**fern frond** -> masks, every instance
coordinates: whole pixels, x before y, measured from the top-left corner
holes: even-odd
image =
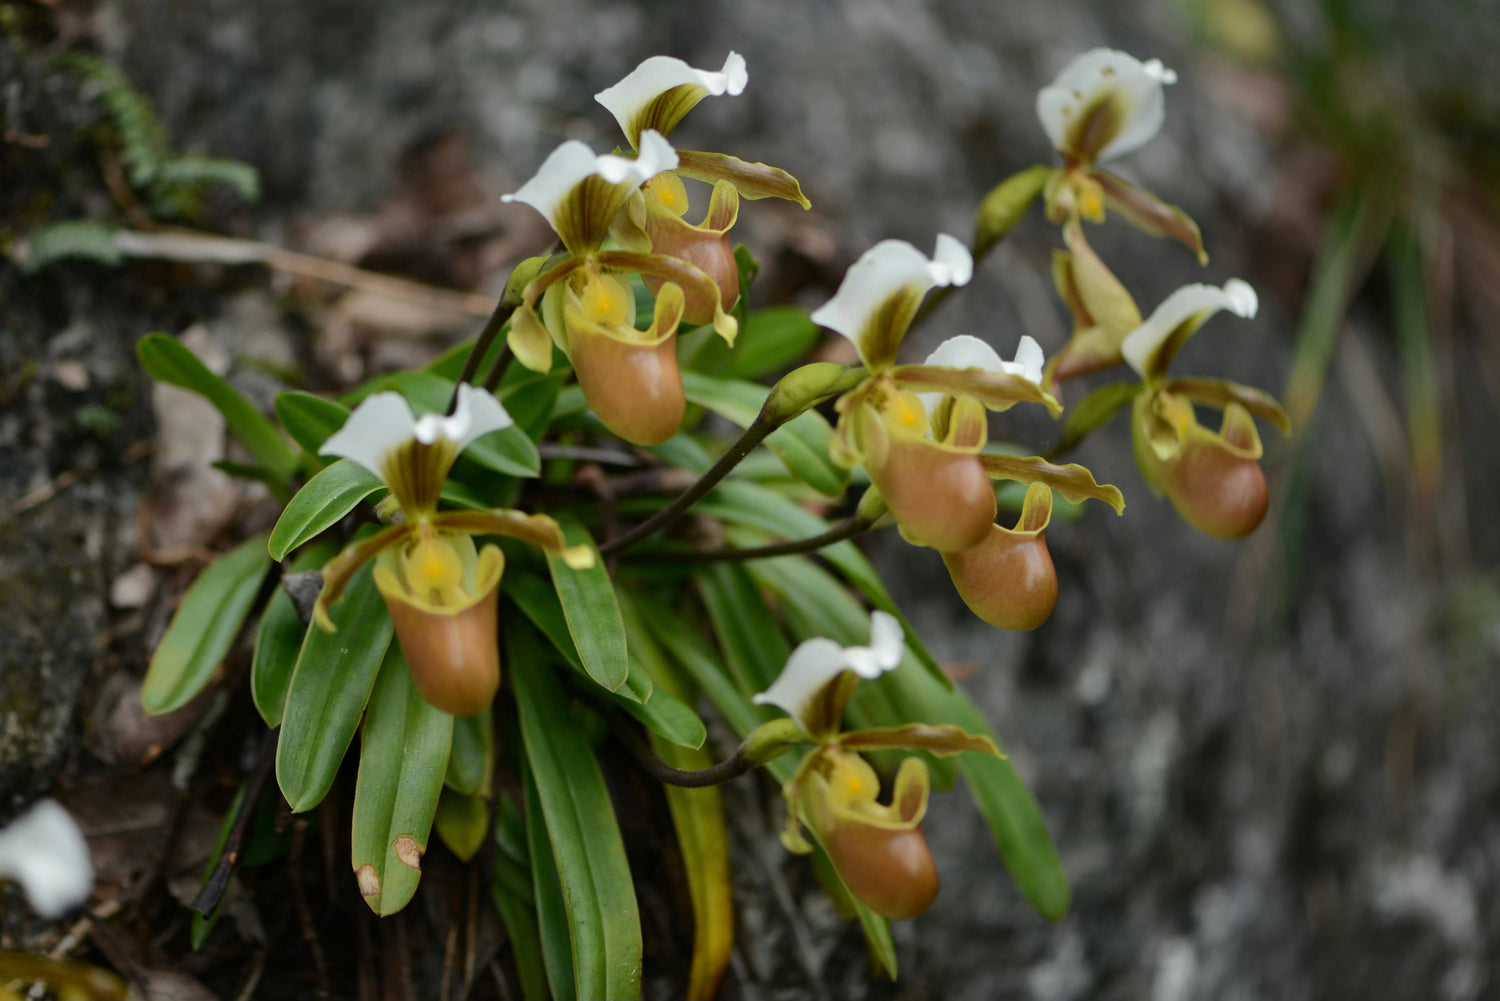
[[[117,227],[92,220],[74,220],[51,225],[35,231],[28,235],[20,264],[26,272],[35,272],[57,261],[67,259],[83,259],[110,266],[119,266],[125,257],[115,240]]]

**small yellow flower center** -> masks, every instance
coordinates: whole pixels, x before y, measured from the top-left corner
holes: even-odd
[[[449,540],[437,535],[430,535],[419,540],[405,555],[404,560],[406,577],[411,590],[438,604],[450,604],[462,598],[461,589],[464,563]]]
[[[688,199],[686,189],[681,179],[676,173],[667,172],[658,175],[650,181],[647,191],[657,202],[677,216],[683,216],[688,210]]]
[[[589,280],[579,300],[583,314],[590,322],[603,326],[618,326],[628,323],[630,290],[609,276],[596,276]]]
[[[926,410],[920,399],[913,394],[905,392],[899,392],[891,397],[886,412],[890,420],[898,427],[923,434],[927,429],[927,417]]]

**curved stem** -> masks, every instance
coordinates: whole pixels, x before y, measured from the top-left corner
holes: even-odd
[[[747,773],[757,765],[744,755],[744,745],[737,749],[734,755],[705,769],[691,771],[676,768],[661,760],[633,728],[623,719],[616,720],[611,713],[607,718],[615,735],[648,773],[665,784],[688,788],[701,788],[724,783]]]
[[[749,548],[727,548],[681,552],[655,552],[650,555],[653,560],[684,563],[705,563],[748,560],[811,552],[856,536],[873,527],[871,523],[855,514],[820,535]]]
[[[484,381],[483,388],[492,393],[496,393],[512,358],[512,350],[507,342],[502,347]]]
[[[448,412],[452,412],[457,404],[459,387],[465,384],[471,384],[484,358],[494,341],[510,318],[517,305],[509,296],[503,296],[485,324],[466,358],[449,403]],[[497,360],[491,374],[503,372],[505,357],[504,352]]]
[[[606,558],[613,557],[668,526],[724,479],[754,448],[778,427],[779,423],[768,417],[764,408],[752,423],[714,465],[690,487],[659,512],[626,533],[602,545],[599,552]]]

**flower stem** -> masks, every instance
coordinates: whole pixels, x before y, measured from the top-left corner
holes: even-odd
[[[666,784],[688,788],[703,788],[724,783],[747,773],[757,766],[757,762],[746,755],[743,743],[731,757],[702,770],[683,770],[670,765],[660,759],[627,719],[610,714],[606,718],[614,734],[644,769],[656,779]]]
[[[509,296],[504,296],[500,301],[479,334],[467,357],[454,389],[448,408],[450,414],[457,405],[459,387],[465,384],[471,384],[486,354],[514,311],[517,304],[511,301]],[[502,357],[496,360],[496,370],[503,370],[502,362],[506,359]]]
[[[666,562],[689,563],[708,563],[726,561],[741,561],[812,552],[859,535],[873,527],[871,522],[853,515],[819,535],[749,548],[726,548],[680,552],[652,552],[651,559]]]
[[[847,368],[829,363],[813,363],[791,372],[773,387],[758,415],[716,463],[690,487],[659,512],[626,533],[601,545],[600,552],[606,558],[613,558],[632,546],[667,527],[718,484],[760,443],[779,428],[826,400],[852,389],[866,377],[864,370]]]
[[[763,409],[759,415],[717,462],[690,487],[659,512],[624,534],[602,545],[599,552],[606,558],[613,557],[667,527],[716,486],[762,441],[778,427],[779,423],[768,417]]]

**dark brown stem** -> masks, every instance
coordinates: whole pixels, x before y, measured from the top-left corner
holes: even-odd
[[[487,374],[482,387],[492,393],[496,393],[512,358],[512,354],[509,344],[505,343],[501,348],[490,370]]]
[[[702,788],[724,783],[747,773],[757,766],[743,755],[743,746],[732,756],[705,769],[689,771],[676,768],[662,761],[629,722],[610,712],[605,717],[615,735],[648,773],[665,784],[688,788]]]
[[[452,413],[457,404],[459,387],[465,384],[471,384],[484,358],[495,339],[508,321],[516,308],[516,303],[508,301],[508,296],[502,296],[500,301],[482,329],[468,355],[454,389],[447,411]],[[492,374],[496,371],[503,371],[504,352],[497,359]]]
[[[717,549],[675,552],[665,551],[651,553],[650,558],[657,561],[684,563],[709,563],[727,561],[741,561],[811,552],[856,536],[871,528],[871,524],[856,516],[852,516],[820,535],[755,547]]]
[[[244,795],[240,802],[222,851],[211,874],[191,904],[192,908],[206,917],[213,913],[224,893],[242,850],[247,827],[254,814],[263,788],[275,765],[278,731],[272,731],[266,735],[259,757],[247,781]]]
[[[762,441],[778,427],[779,423],[767,417],[764,410],[709,470],[665,508],[623,535],[600,546],[600,553],[607,558],[615,556],[670,525],[697,501],[707,494],[745,458]]]

